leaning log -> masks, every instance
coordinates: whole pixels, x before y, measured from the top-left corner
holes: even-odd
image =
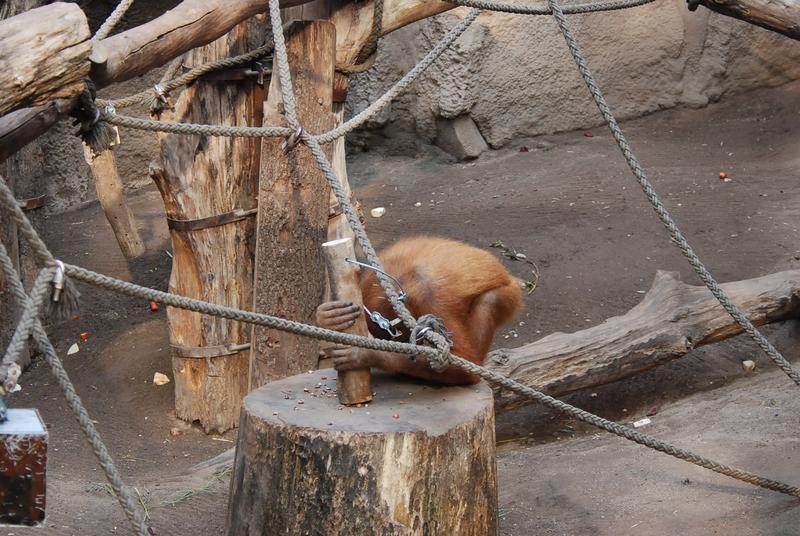
[[[652,286],[641,303],[622,316],[614,317],[597,326],[571,334],[553,333],[533,343],[517,348],[492,352],[487,366],[495,371],[553,396],[559,396],[582,389],[610,383],[639,373],[683,356],[695,348],[723,340],[741,333],[741,329],[704,286],[692,286],[681,282],[676,272],[658,271]],[[800,270],[790,270],[752,279],[728,283],[721,285],[732,301],[738,305],[755,326],[795,317],[800,313]],[[505,411],[529,404],[529,400],[509,391],[495,388],[496,410]]]
[[[720,14],[736,18],[755,25],[777,32],[794,39],[800,40],[800,1],[796,0],[700,0],[696,3],[690,0],[690,9],[699,4]]]
[[[0,116],[16,109],[44,104],[51,100],[78,94],[84,88],[84,78],[89,70],[88,58],[91,52],[90,31],[85,15],[76,4],[59,2],[47,6],[36,8],[4,20],[0,21],[0,108]]]
[[[85,157],[95,183],[97,197],[122,253],[128,259],[138,258],[145,253],[145,247],[138,230],[136,221],[131,210],[126,202],[123,190],[123,183],[118,171],[116,160],[112,146],[105,150],[98,155],[94,155],[89,147],[84,144]]]
[[[227,536],[378,535],[408,536],[427,534],[434,535],[485,536],[498,534],[494,422],[491,391],[486,385],[455,387],[432,386],[418,381],[375,375],[376,398],[369,405],[342,411],[335,394],[335,371],[323,370],[283,379],[253,391],[244,400],[234,468],[232,473],[227,528]]]

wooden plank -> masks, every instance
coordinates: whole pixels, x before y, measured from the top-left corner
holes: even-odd
[[[92,48],[88,23],[83,11],[76,4],[59,2],[50,5],[37,8],[0,21],[0,112],[0,116],[17,109],[44,104],[53,99],[75,95],[84,89],[84,78],[90,69],[88,59]]]
[[[160,134],[161,162],[152,167],[152,173],[164,200],[167,217],[178,220],[194,220],[255,206],[260,153],[260,139],[176,135]],[[252,304],[254,216],[222,225],[196,230],[170,230],[174,254],[170,285],[172,292],[236,308],[249,309]],[[222,432],[237,425],[241,399],[247,391],[249,349],[229,355],[200,359],[172,355],[177,416],[188,421],[198,420],[206,431]],[[175,110],[163,113],[165,120],[242,126],[262,124],[264,89],[251,81],[197,81],[182,92],[175,102]],[[171,342],[180,348],[247,344],[250,339],[251,328],[242,323],[171,308],[167,309]],[[187,65],[194,66],[213,60],[243,53],[253,48],[253,42],[263,42],[266,24],[251,21],[237,26],[231,33],[204,47],[191,51],[184,60]]]
[[[254,293],[254,310],[306,322],[313,320],[316,307],[322,302],[325,282],[323,258],[319,247],[327,235],[329,188],[314,159],[305,147],[298,146],[284,154],[281,149],[282,140],[265,138],[262,143],[262,156],[258,200],[258,220]],[[335,27],[328,21],[296,22],[296,29],[286,41],[299,121],[307,131],[314,133],[326,131],[334,125],[332,106],[335,46]],[[316,368],[318,357],[318,341],[261,327],[253,327],[250,371],[251,390],[272,380]],[[273,75],[264,112],[264,124],[284,124],[278,77]]]

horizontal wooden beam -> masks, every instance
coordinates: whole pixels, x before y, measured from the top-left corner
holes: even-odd
[[[224,34],[240,21],[267,10],[267,2],[263,0],[187,0],[150,22],[95,43],[91,55],[91,76],[98,88],[131,78],[161,65],[191,49],[206,44]],[[352,65],[371,33],[373,2],[355,2],[348,0],[338,0],[331,14],[331,19],[337,27],[337,65]],[[67,109],[50,104],[42,107],[23,109],[13,115],[0,117],[0,162],[53,125]],[[455,6],[438,0],[385,0],[382,35],[416,21],[442,12]],[[290,7],[306,3],[310,0],[281,0],[281,7]],[[74,94],[80,93],[80,88],[74,88]],[[0,65],[5,60],[0,54]]]
[[[573,333],[554,333],[535,342],[518,348],[492,352],[488,366],[493,370],[553,396],[559,396],[582,389],[609,383],[634,375],[685,355],[695,348],[726,339],[742,332],[740,328],[705,287],[683,284],[676,273],[659,271],[651,288],[640,303],[624,315],[612,318],[597,326]],[[756,326],[800,315],[800,270],[790,270],[752,279],[723,284],[722,288]],[[497,411],[507,411],[532,402],[510,391],[498,388],[494,390]]]
[[[57,2],[46,6],[37,8],[0,21],[0,101],[0,116],[19,108],[42,105],[56,98],[70,97],[79,93],[84,88],[84,78],[90,69],[88,60],[92,47],[90,40],[91,35],[86,17],[77,4]]]
[[[800,40],[800,1],[796,0],[700,0],[694,3],[690,0],[690,7],[701,5],[720,14],[736,18],[755,25],[777,32],[794,39]]]
[[[140,75],[194,48],[205,45],[224,35],[240,22],[254,15],[268,11],[268,0],[185,0],[174,8],[149,22],[100,41],[104,49],[105,61],[92,64],[91,76],[97,86],[101,87]],[[281,7],[289,7],[302,4],[310,0],[280,0]]]

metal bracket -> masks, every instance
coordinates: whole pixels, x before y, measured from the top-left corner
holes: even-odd
[[[204,74],[200,79],[207,81],[240,81],[255,78],[257,84],[263,86],[265,82],[272,73],[272,57],[265,57],[252,63],[248,66],[240,67],[236,67],[214,71]]]
[[[22,200],[18,200],[19,207],[24,211],[28,211],[40,208],[45,205],[45,203],[48,195],[44,194],[39,196]]]
[[[191,347],[175,344],[171,345],[175,357],[186,358],[202,359],[220,357],[236,354],[244,350],[250,349],[251,345],[250,343],[237,344],[229,343],[230,344],[198,347]]]
[[[208,217],[188,220],[183,220],[167,218],[168,228],[177,231],[194,231],[227,224],[242,220],[257,214],[258,208],[248,209],[236,209],[232,211]]]

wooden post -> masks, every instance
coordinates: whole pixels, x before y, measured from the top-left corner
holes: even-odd
[[[262,143],[261,179],[259,183],[257,241],[255,259],[254,310],[306,322],[313,322],[315,309],[324,299],[324,264],[319,246],[327,237],[329,187],[316,162],[305,147],[299,145],[283,154],[280,139],[265,138]],[[335,51],[335,28],[329,21],[296,22],[286,42],[299,121],[307,131],[315,133],[329,130],[335,124],[331,110]],[[317,368],[319,341],[256,326],[253,330],[250,364],[250,383],[251,389],[275,379]],[[276,125],[284,122],[279,111],[282,107],[278,77],[273,75],[264,112],[264,124]]]
[[[280,380],[251,392],[244,401],[231,484],[227,536],[376,535],[409,536],[425,535],[495,536],[498,530],[494,422],[491,391],[486,384],[460,387],[442,387],[380,374],[373,377],[378,395],[368,406],[342,411],[333,392],[336,385],[329,371],[321,370]]]
[[[161,163],[153,166],[151,172],[161,192],[170,224],[174,258],[169,288],[172,292],[247,310],[252,306],[254,209],[261,147],[259,139],[160,134]],[[242,323],[176,309],[167,308],[173,354],[176,416],[188,421],[199,420],[206,431],[222,432],[236,425],[242,397],[247,392],[250,327]],[[197,81],[182,92],[175,102],[175,111],[162,113],[163,119],[185,122],[244,126],[262,124],[264,89],[254,80]],[[264,42],[265,26],[253,21],[238,26],[228,34],[207,46],[188,52],[184,62],[191,66],[243,53]]]
[[[129,259],[135,258],[144,254],[145,247],[140,235],[132,212],[125,201],[122,182],[119,175],[113,149],[109,148],[98,155],[93,156],[90,148],[84,144],[84,153],[94,179],[96,192],[101,206],[124,256]]]
[[[359,281],[358,270],[356,266],[347,262],[347,259],[355,259],[355,253],[352,238],[343,238],[324,243],[322,247],[325,258],[332,300],[345,300],[359,305],[363,303]],[[370,368],[340,372],[337,381],[337,390],[339,401],[345,405],[353,405],[367,402],[373,399],[373,395],[370,378]],[[369,336],[365,317],[361,314],[352,327],[343,331],[356,335]]]
[[[698,0],[701,5],[720,14],[736,18],[755,25],[777,32],[794,39],[800,40],[800,1],[796,0]],[[689,1],[692,10],[693,1]]]

